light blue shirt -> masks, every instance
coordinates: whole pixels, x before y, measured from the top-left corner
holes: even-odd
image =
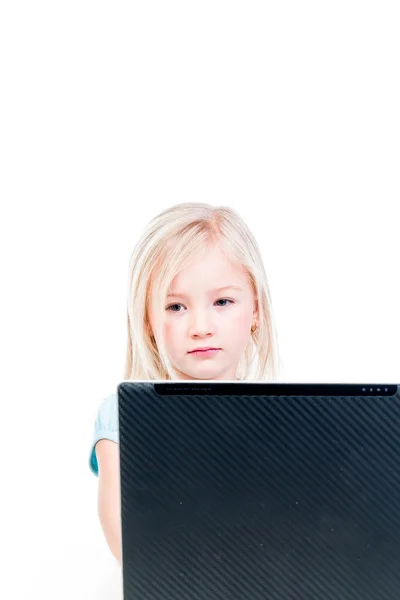
[[[102,439],[108,439],[119,444],[118,418],[117,405],[117,396],[115,392],[106,397],[99,406],[94,426],[94,431],[89,461],[89,465],[92,472],[98,477],[98,465],[95,448],[98,441]]]

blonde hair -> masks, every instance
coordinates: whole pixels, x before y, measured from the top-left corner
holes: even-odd
[[[154,337],[149,324],[148,303],[152,293],[158,299],[158,310],[163,312],[169,286],[176,275],[189,264],[195,253],[217,244],[230,260],[234,260],[244,267],[252,285],[258,309],[258,328],[249,335],[249,342],[238,366],[239,379],[246,379],[254,369],[254,380],[277,380],[280,364],[277,336],[268,282],[260,252],[254,236],[238,214],[229,207],[215,207],[202,203],[183,203],[172,206],[151,220],[134,250],[130,259],[127,310],[128,339],[124,380],[163,380],[176,379],[176,374],[166,353],[160,325]]]

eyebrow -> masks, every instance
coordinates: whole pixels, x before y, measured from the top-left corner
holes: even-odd
[[[210,294],[227,290],[232,290],[241,292],[242,290],[243,292],[243,287],[235,285],[227,285],[229,286],[224,286],[208,292]],[[188,297],[184,294],[180,293],[171,291],[171,293],[169,293],[167,297]]]

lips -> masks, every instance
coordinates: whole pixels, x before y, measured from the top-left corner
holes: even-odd
[[[215,351],[220,350],[220,348],[212,347],[204,347],[200,348],[197,348],[189,352],[190,354],[196,352],[200,352]]]

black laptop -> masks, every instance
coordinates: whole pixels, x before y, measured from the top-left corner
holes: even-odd
[[[120,440],[121,503],[124,600],[400,600],[400,386],[392,384],[303,384],[200,382],[122,382],[117,390]]]

